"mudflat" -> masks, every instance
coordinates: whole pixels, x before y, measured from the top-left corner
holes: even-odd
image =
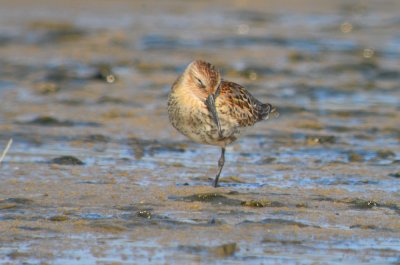
[[[0,165],[0,263],[9,264],[269,264],[341,264],[376,263],[395,264],[400,263],[400,88],[399,1],[336,2],[332,1],[246,1],[85,1],[22,1],[0,1],[0,157],[10,138],[14,141]],[[220,150],[216,147],[196,144],[182,136],[169,124],[166,103],[171,85],[189,62],[196,58],[212,62],[228,80],[241,84],[259,99],[277,106],[279,114],[251,128],[246,135],[229,147],[219,188],[212,188],[211,182],[215,175]]]

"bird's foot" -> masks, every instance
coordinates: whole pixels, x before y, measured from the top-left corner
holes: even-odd
[[[219,187],[218,180],[216,180],[216,179],[212,181],[212,186],[215,188]]]

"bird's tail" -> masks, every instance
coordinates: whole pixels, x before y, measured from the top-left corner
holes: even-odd
[[[277,108],[272,106],[271,104],[267,103],[266,104],[262,104],[262,110],[260,114],[261,118],[264,120],[268,119],[271,113],[275,118],[279,117],[279,111],[278,113]]]

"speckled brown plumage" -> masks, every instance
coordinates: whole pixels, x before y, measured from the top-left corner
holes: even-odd
[[[216,101],[217,111],[221,112],[221,116],[226,115],[237,122],[240,127],[245,127],[254,125],[257,122],[266,119],[271,111],[273,107],[269,104],[264,104],[259,101],[255,98],[245,89],[241,86],[235,83],[227,81],[222,81],[220,89],[220,95],[218,96]]]
[[[243,128],[251,126],[257,122],[268,118],[268,115],[274,110],[270,104],[263,104],[255,98],[243,87],[235,83],[222,80],[219,71],[211,64],[200,60],[196,60],[187,67],[184,72],[174,83],[172,87],[168,102],[168,111],[171,124],[180,132],[194,141],[199,143],[220,146],[222,150],[219,162],[219,170],[214,182],[214,186],[217,186],[219,177],[224,163],[224,159],[225,147],[237,139],[240,135]]]

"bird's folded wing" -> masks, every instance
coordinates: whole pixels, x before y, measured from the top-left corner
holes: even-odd
[[[218,110],[224,115],[229,115],[231,118],[236,120],[239,126],[243,127],[250,126],[254,124],[259,121],[266,119],[271,111],[273,107],[269,104],[264,104],[259,101],[254,97],[244,88],[238,84],[231,82],[226,81],[222,81],[218,104]]]

